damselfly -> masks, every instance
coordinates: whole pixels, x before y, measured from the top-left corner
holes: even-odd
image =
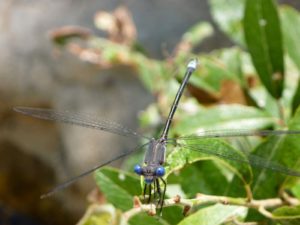
[[[48,193],[41,196],[43,198],[51,195],[56,192],[69,186],[77,180],[106,165],[112,162],[135,152],[139,151],[142,147],[147,146],[147,150],[145,155],[143,164],[134,166],[134,172],[139,175],[144,177],[144,184],[143,195],[148,197],[147,201],[149,202],[154,198],[161,211],[163,206],[166,190],[166,182],[164,178],[165,172],[164,166],[166,155],[166,145],[171,142],[174,143],[175,139],[168,138],[169,130],[180,99],[191,75],[196,69],[198,63],[195,58],[188,63],[185,75],[177,93],[164,126],[163,130],[159,138],[149,138],[128,129],[119,124],[105,120],[101,120],[74,113],[66,112],[60,112],[49,109],[45,109],[22,107],[15,107],[14,110],[27,115],[41,119],[58,121],[63,123],[101,130],[119,135],[147,139],[147,143],[120,155],[116,156],[110,160],[100,164],[56,187]],[[262,158],[250,154],[247,158],[228,152],[219,151],[208,146],[201,146],[193,144],[186,144],[184,147],[192,151],[195,151],[231,160],[242,163],[247,163],[254,166],[268,169],[288,175],[300,177],[300,172],[287,168],[280,164],[273,162],[267,162]],[[248,136],[262,136],[277,135],[300,134],[300,130],[264,130],[258,131],[240,130],[234,131],[227,132],[217,131],[205,132],[201,134],[178,138],[183,140],[190,141],[208,138],[222,138]]]

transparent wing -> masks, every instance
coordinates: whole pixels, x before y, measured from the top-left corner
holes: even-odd
[[[100,120],[91,116],[83,115],[66,111],[61,112],[50,109],[45,109],[25,107],[14,107],[15,111],[26,115],[41,119],[48,120],[56,121],[64,123],[73,125],[77,125],[83,127],[91,128],[108,132],[114,133],[122,136],[133,137],[145,138],[149,140],[151,138],[146,137],[123,126],[117,123],[110,121],[102,119]]]
[[[276,136],[283,135],[295,135],[300,134],[300,130],[244,130],[240,129],[242,130],[223,130],[213,131],[215,130],[207,131],[202,131],[195,134],[190,135],[186,136],[182,136],[175,139],[188,140],[194,140],[202,138],[223,138],[238,137],[263,136],[261,137],[267,136],[278,135]],[[171,138],[167,140],[176,140]]]
[[[298,135],[300,134],[300,130],[242,130],[229,130],[207,131],[202,131],[195,134],[180,137],[172,139],[168,139],[168,142],[173,143],[173,144],[180,140],[187,141],[187,144],[179,144],[184,148],[194,151],[197,151],[206,154],[215,156],[226,159],[235,161],[241,163],[245,163],[255,167],[268,169],[288,175],[293,176],[300,176],[300,172],[293,170],[282,165],[278,163],[269,161],[261,157],[251,154],[245,154],[245,152],[240,152],[244,154],[236,154],[236,152],[223,151],[219,149],[213,149],[212,146],[200,144],[194,144],[190,142],[196,142],[200,140],[216,138],[223,138],[244,137],[259,136],[263,137],[268,136]],[[244,156],[248,156],[245,158]]]
[[[286,167],[278,163],[269,161],[261,157],[251,154],[245,156],[244,154],[238,154],[235,152],[231,152],[227,151],[225,152],[220,149],[215,149],[210,146],[208,146],[201,144],[198,145],[194,144],[179,144],[179,146],[187,149],[192,151],[196,151],[202,153],[215,156],[220,158],[224,158],[224,159],[236,161],[236,162],[249,164],[252,166],[264,169],[267,169],[282,173],[291,176],[295,176],[300,177],[300,172]]]
[[[72,178],[57,186],[53,189],[48,192],[48,193],[41,195],[40,199],[46,198],[68,187],[78,180],[86,176],[100,168],[109,164],[112,163],[112,162],[127,156],[141,149],[145,146],[149,144],[149,142],[146,143],[135,148],[129,151],[124,153],[117,156],[112,159],[100,164],[95,166],[79,175]]]

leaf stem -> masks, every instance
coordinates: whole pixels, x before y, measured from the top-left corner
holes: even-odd
[[[284,108],[281,101],[279,100],[281,99],[277,99],[276,101],[278,109],[280,122],[281,124],[279,125],[285,125],[285,119],[284,112]]]
[[[250,185],[247,184],[246,186],[245,184],[245,188],[247,196],[247,200],[250,202],[253,198],[253,196]]]

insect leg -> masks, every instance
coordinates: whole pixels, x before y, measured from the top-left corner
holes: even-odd
[[[145,203],[145,197],[147,189],[147,184],[144,184],[143,195],[143,199]]]
[[[167,188],[166,181],[162,178],[159,179],[163,182],[163,186],[164,185],[162,197],[160,201],[160,214],[162,214],[162,209],[164,204],[164,200],[166,191],[166,186]]]
[[[152,195],[151,191],[152,193],[152,186],[153,185],[149,184],[149,193],[148,204],[149,204],[151,200]]]
[[[156,207],[158,207],[159,203],[160,205],[162,195],[160,186],[159,181],[157,178],[155,181],[157,189],[158,197],[158,199]]]
[[[153,185],[154,194],[153,192],[154,196],[153,194],[153,200],[155,200],[157,196],[157,189],[156,180],[154,180]]]

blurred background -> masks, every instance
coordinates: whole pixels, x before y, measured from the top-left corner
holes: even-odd
[[[230,46],[231,42],[218,30],[211,18],[208,2],[191,0],[140,1],[128,0],[124,1],[68,0],[55,1],[47,0],[0,0],[0,160],[0,224],[75,224],[83,214],[87,204],[85,199],[95,185],[91,176],[82,180],[64,191],[48,199],[40,200],[39,196],[67,178],[80,173],[101,161],[109,159],[117,152],[128,150],[135,146],[138,142],[115,135],[38,120],[15,113],[12,109],[15,106],[26,106],[67,110],[95,115],[118,122],[138,131],[138,116],[151,102],[155,101],[155,97],[148,93],[138,79],[138,75],[132,68],[125,66],[108,67],[96,65],[79,59],[75,54],[70,53],[54,43],[56,37],[67,30],[56,30],[59,28],[72,25],[69,29],[82,36],[93,34],[107,38],[107,33],[95,28],[95,16],[104,11],[111,13],[123,5],[129,12],[123,17],[130,29],[129,36],[136,41],[148,57],[155,59],[165,59],[174,49],[184,32],[196,23],[202,21],[211,21],[216,31],[213,36],[205,40],[197,50],[205,52],[224,46]],[[300,9],[300,2],[295,0],[278,1]],[[118,35],[113,36],[118,40]],[[116,166],[121,165],[117,161]]]

